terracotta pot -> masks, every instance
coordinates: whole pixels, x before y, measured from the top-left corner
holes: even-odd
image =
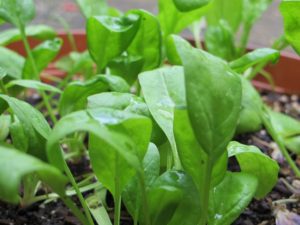
[[[286,53],[282,53],[279,62],[274,65],[270,65],[265,69],[272,74],[276,88],[275,87],[275,91],[280,93],[295,94],[300,94],[300,57]],[[77,47],[79,51],[83,51],[87,48],[85,31],[79,30],[74,30],[73,34]],[[64,44],[58,56],[59,57],[66,55],[73,50],[71,46],[66,33],[64,32],[59,32],[59,37],[63,39]],[[253,82],[255,86],[259,89],[264,90],[272,90],[272,88],[264,77],[258,75]],[[17,42],[9,45],[8,47],[21,54],[25,56],[25,51],[23,46],[21,42]],[[45,71],[45,73],[51,74],[59,76],[64,76],[64,73],[55,68],[52,63]],[[39,41],[30,38],[30,45],[33,47],[39,43]]]

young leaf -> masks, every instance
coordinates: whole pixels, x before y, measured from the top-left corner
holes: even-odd
[[[145,100],[153,117],[157,123],[165,133],[171,145],[174,159],[175,166],[178,168],[180,167],[180,162],[178,156],[177,149],[174,137],[173,129],[174,113],[174,109],[175,105],[185,105],[185,97],[184,84],[184,76],[182,67],[174,66],[175,67],[164,68],[158,69],[143,73],[139,75],[139,82],[140,82]]]
[[[35,6],[33,0],[8,0],[10,1],[4,0],[0,0],[0,18],[16,26],[17,27],[23,26],[29,22],[34,18],[35,14]]]
[[[0,47],[0,67],[6,71],[7,75],[13,78],[17,79],[21,79],[22,75],[22,70],[24,65],[25,59],[21,56],[13,51],[3,47]]]
[[[286,147],[297,154],[299,154],[300,152],[300,122],[293,118],[281,113],[276,112],[269,110],[269,114],[271,122],[275,130],[282,138]]]
[[[263,107],[263,103],[258,92],[255,89],[251,83],[245,78],[241,76],[242,86],[242,108],[239,117],[236,133],[239,134],[250,132],[255,132],[259,130],[262,126],[262,120],[260,114],[262,111]]]
[[[208,7],[203,7],[199,9],[188,12],[180,12],[175,6],[173,2],[173,0],[159,0],[158,5],[159,3],[159,14],[158,16],[159,20],[163,33],[164,38],[171,34],[175,34],[179,33],[183,30],[189,25],[195,21],[200,19],[205,13]]]
[[[79,6],[82,13],[87,19],[93,16],[106,15],[108,11],[108,6],[106,2],[106,0],[76,0],[76,1]]]
[[[127,83],[121,78],[116,76],[108,75],[98,75],[92,79],[84,82],[79,81],[75,81],[67,85],[60,99],[59,106],[59,111],[62,116],[74,111],[86,108],[87,101],[87,97],[94,94],[103,92],[111,90],[112,91],[125,92],[129,92],[129,87]]]
[[[11,124],[11,120],[9,115],[0,115],[0,142],[1,142],[5,141],[7,137],[9,134],[9,128]]]
[[[33,80],[11,80],[6,86],[6,88],[10,88],[14,86],[19,86],[27,88],[29,88],[42,91],[48,91],[57,93],[61,93],[61,91],[57,88],[53,86],[43,83],[39,81]]]
[[[190,1],[182,0],[173,0],[174,3],[177,9],[183,12],[191,11],[202,7],[210,2],[212,0],[188,0]]]
[[[91,55],[93,59],[96,63],[98,67],[98,71],[100,71],[106,67],[108,62],[119,55],[128,48],[136,34],[139,28],[140,21],[140,17],[136,15],[131,14],[131,15],[119,17],[101,16],[94,16],[88,19],[87,24],[87,38],[88,48]]]
[[[235,173],[227,172],[227,173],[223,181],[217,186],[211,189],[209,205],[209,219],[208,224],[213,225],[229,225],[243,212],[246,207],[250,202],[254,196],[256,191],[257,183],[257,179],[251,175],[246,173]]]
[[[0,69],[0,80],[2,80],[7,74],[6,70],[4,70],[1,66]]]
[[[242,91],[240,78],[238,74],[234,73],[224,61],[201,50],[195,49],[190,46],[189,48],[180,48],[184,41],[180,38],[174,37],[176,45],[180,51],[179,54],[183,63],[185,76],[185,82],[187,105],[190,120],[197,140],[201,147],[208,155],[211,161],[215,162],[224,152],[228,143],[233,137],[236,127],[241,107],[241,103]]]
[[[133,10],[128,12],[128,15],[138,15],[140,18],[140,25],[135,37],[130,45],[128,49],[129,54],[137,56],[141,56],[143,60],[143,66],[142,70],[145,71],[153,69],[158,67],[161,63],[162,45],[161,41],[162,37],[159,23],[156,17],[150,13],[146,11],[142,10]]]
[[[9,131],[12,141],[14,147],[19,150],[26,153],[27,151],[28,153],[29,141],[31,140],[28,140],[27,136],[26,136],[24,128],[21,122],[17,119],[9,126]]]
[[[47,122],[42,114],[37,110],[27,103],[23,101],[4,95],[0,95],[0,114],[9,106],[13,112],[18,118],[23,127],[25,133],[28,140],[28,153],[33,155],[45,161],[47,159],[45,151],[45,143],[48,137],[51,130]]]
[[[62,45],[62,39],[56,38],[53,40],[48,40],[42,43],[36,47],[32,50],[33,57],[36,63],[37,71],[39,73],[48,66],[49,63],[56,57],[60,50]],[[28,79],[34,79],[39,80],[39,78],[35,76],[35,72],[31,62],[29,58],[27,58],[24,65],[23,72],[23,78]]]
[[[261,48],[253,51],[244,55],[241,57],[229,63],[229,66],[235,71],[239,73],[243,73],[244,72],[249,68],[259,63],[264,62],[269,62],[276,63],[279,58],[280,54],[278,50],[267,48]]]
[[[208,27],[213,26],[218,26],[218,25],[221,19],[227,22],[234,34],[237,31],[241,23],[243,8],[243,0],[233,0],[229,1],[223,0],[214,0],[210,6],[209,11],[205,14],[207,25],[208,23]]]
[[[66,177],[60,173],[61,172],[54,167],[41,161],[38,159],[16,150],[16,149],[0,146],[0,187],[1,185],[0,199],[14,204],[18,203],[20,199],[19,193],[19,189],[23,176],[34,173],[44,182],[52,188],[54,192],[58,193],[59,195],[64,196],[64,192],[67,181]]]
[[[278,175],[279,169],[278,163],[264,154],[255,146],[249,146],[241,144],[237,142],[233,141],[234,142],[230,142],[227,148],[228,150],[229,157],[235,156],[237,159],[241,169],[241,171],[252,175],[257,178],[258,184],[255,195],[256,198],[262,198],[270,192],[277,182]]]
[[[27,26],[25,30],[26,32],[27,37],[31,37],[36,39],[43,40],[51,39],[55,38],[57,34],[53,28],[45,25],[30,25],[32,26]],[[15,28],[11,29],[9,29],[1,32],[0,37],[0,45],[7,45],[14,42],[22,40],[21,39],[21,35],[19,30]]]
[[[300,17],[300,2],[296,0],[282,0],[280,6],[280,11],[283,17],[284,21],[284,32],[285,38],[292,46],[297,53],[300,54],[300,27],[299,23]]]
[[[207,51],[214,55],[224,59],[228,61],[234,59],[236,56],[236,50],[234,42],[235,42],[234,38],[234,34],[233,31],[229,25],[226,20],[220,20],[218,24],[216,25],[208,26],[205,35],[205,45],[207,49]]]

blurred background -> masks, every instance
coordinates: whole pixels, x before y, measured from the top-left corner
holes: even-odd
[[[79,30],[85,30],[85,20],[81,14],[79,9],[75,3],[75,0],[35,0],[37,8],[37,14],[36,18],[33,23],[37,24],[42,23],[49,25],[55,28],[59,31],[63,31],[63,25],[58,21],[57,17],[60,16],[64,18],[68,23],[72,29]],[[282,18],[279,12],[278,7],[281,0],[274,0],[274,1],[268,10],[264,14],[258,23],[257,23],[252,31],[250,39],[250,46],[257,47],[269,47],[274,40],[282,34]],[[128,9],[139,8],[145,9],[157,15],[157,0],[108,0],[109,5],[117,8],[123,11],[127,11]],[[285,50],[290,52],[290,49]]]

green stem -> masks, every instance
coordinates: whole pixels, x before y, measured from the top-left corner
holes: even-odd
[[[195,45],[198,49],[202,49],[201,40],[201,31],[200,22],[196,21],[198,22],[194,22],[192,25],[192,29],[191,27],[193,35],[195,41]]]
[[[143,212],[145,219],[145,225],[151,225],[151,221],[150,219],[148,206],[147,193],[146,189],[145,180],[144,172],[142,169],[142,173],[141,171],[139,178],[140,176],[140,182],[142,194],[142,199],[143,203],[142,208],[143,206]]]
[[[88,207],[81,192],[80,191],[79,187],[78,187],[76,182],[66,162],[64,161],[63,160],[64,167],[64,171],[65,169],[66,174],[70,181],[73,187],[76,192],[77,196],[78,197],[81,204],[83,208],[88,221],[88,224],[93,225],[94,225],[93,219],[92,218]]]
[[[37,69],[37,67],[28,41],[26,35],[25,28],[23,25],[19,25],[21,26],[19,27],[23,43],[28,57],[31,63],[35,77],[39,80],[40,80],[39,73]],[[48,99],[46,94],[44,91],[40,91],[44,103],[47,109],[51,119],[55,125],[56,121],[57,123],[57,120],[51,107],[49,103],[49,99]],[[20,24],[22,24],[21,22]]]
[[[299,169],[289,154],[284,144],[284,142],[280,135],[276,132],[272,124],[269,116],[267,107],[265,105],[264,107],[264,111],[262,117],[263,123],[266,128],[274,141],[275,141],[283,155],[288,163],[295,174],[296,176],[300,178],[300,171]]]
[[[201,215],[202,213],[202,215],[198,224],[199,225],[206,225],[207,223],[208,217],[208,213],[209,199],[211,182],[212,170],[213,166],[211,161],[209,159],[206,166],[204,182],[204,185],[202,191],[200,194],[200,199],[202,210]]]
[[[238,51],[238,56],[240,56],[244,54],[245,53],[249,38],[250,30],[251,32],[252,25],[249,25],[245,24],[243,28],[242,36],[241,37],[239,46]]]

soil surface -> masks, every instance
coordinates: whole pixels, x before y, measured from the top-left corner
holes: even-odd
[[[265,130],[252,134],[247,134],[236,137],[236,140],[246,144],[256,145],[264,152],[279,162],[281,168],[278,183],[267,197],[259,200],[253,200],[250,204],[240,216],[233,224],[236,225],[271,225],[275,224],[282,225],[300,225],[300,204],[299,200],[300,194],[300,181],[296,179],[293,173],[283,158],[276,145],[268,135]],[[61,201],[58,200],[47,204],[35,204],[28,208],[24,209],[17,206],[13,206],[0,202],[0,225],[81,225],[78,221],[64,205]],[[262,95],[265,102],[277,111],[286,113],[297,119],[300,119],[300,100],[299,96],[295,95],[290,96],[277,94],[269,92]],[[71,169],[75,175],[80,175],[89,171],[89,167],[86,159],[83,163],[75,165],[70,165]],[[124,209],[122,215],[123,220],[122,225],[131,225],[132,221]],[[239,169],[234,159],[229,162],[229,168],[235,171]],[[298,166],[300,167],[300,157],[292,155]],[[108,196],[108,205],[111,201],[110,196]],[[109,214],[113,217],[113,211]]]

